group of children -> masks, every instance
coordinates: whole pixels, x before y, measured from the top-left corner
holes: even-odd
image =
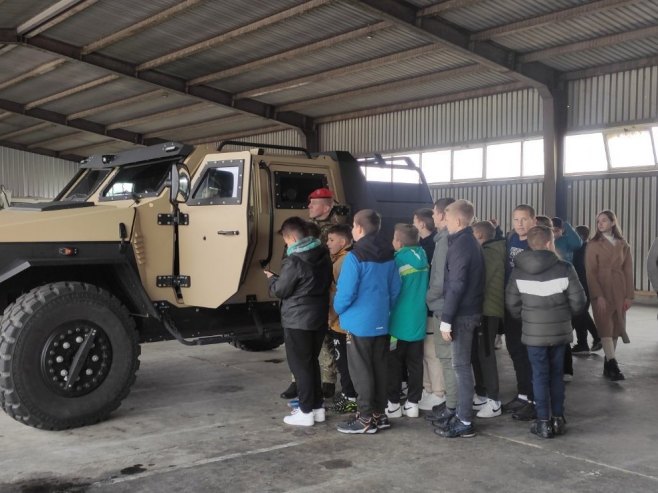
[[[449,438],[474,436],[474,412],[480,418],[496,417],[506,410],[519,420],[534,420],[530,431],[545,439],[565,432],[563,374],[565,351],[572,339],[572,317],[583,314],[588,301],[573,265],[557,256],[553,228],[538,226],[533,208],[522,204],[514,211],[514,233],[505,239],[491,221],[473,222],[475,214],[471,202],[444,198],[436,201],[434,208],[415,211],[412,224],[396,224],[392,242],[380,236],[381,218],[373,209],[356,212],[352,226],[336,224],[328,229],[326,249],[304,229],[302,218],[290,218],[281,229],[288,248],[279,276],[268,273],[271,293],[282,299],[282,318],[289,363],[298,383],[299,407],[283,420],[292,425],[310,426],[325,419],[317,358],[328,322],[334,345],[342,392],[333,400],[335,411],[356,413],[337,427],[339,433],[371,433],[391,427],[390,418],[415,417],[424,409],[437,434]],[[503,326],[517,378],[518,396],[501,407],[494,343]],[[407,381],[406,403],[401,402],[402,379]],[[328,249],[331,261],[319,253]],[[317,317],[307,315],[315,309]],[[326,314],[324,326],[319,321]]]

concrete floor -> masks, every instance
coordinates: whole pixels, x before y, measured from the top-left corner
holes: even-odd
[[[388,492],[426,491],[469,492],[485,487],[486,491],[529,491],[636,492],[658,491],[658,326],[655,307],[634,307],[629,314],[629,331],[633,343],[620,347],[618,357],[628,380],[612,384],[601,377],[603,354],[574,358],[575,380],[567,386],[568,435],[544,442],[530,434],[526,423],[515,423],[509,416],[477,421],[477,438],[448,440],[435,436],[424,420],[404,418],[395,421],[393,429],[368,436],[344,436],[334,430],[341,417],[329,416],[327,423],[308,429],[291,428],[282,423],[287,404],[277,396],[287,386],[289,378],[283,348],[265,353],[244,353],[227,345],[187,348],[173,342],[145,345],[138,380],[129,397],[109,421],[94,426],[63,432],[45,432],[26,427],[1,414],[0,419],[0,492],[240,492],[305,492],[328,491],[372,492],[381,487]],[[503,397],[506,401],[515,393],[510,361],[504,349],[499,351]]]

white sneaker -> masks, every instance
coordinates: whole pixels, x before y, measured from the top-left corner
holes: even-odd
[[[423,390],[422,396],[418,404],[419,409],[425,411],[431,411],[434,406],[442,405],[441,404],[446,401],[444,397],[440,397],[433,393]]]
[[[478,411],[483,408],[486,403],[490,400],[485,397],[474,394],[473,399],[473,410]]]
[[[480,418],[491,418],[499,416],[502,414],[502,406],[500,401],[495,401],[491,399],[487,399],[486,402],[480,409],[477,413],[476,416]]]
[[[389,400],[388,403],[387,407],[385,411],[386,415],[390,418],[401,418],[402,416],[402,409],[400,404],[398,403],[391,403]]]
[[[414,403],[407,401],[402,408],[402,414],[406,416],[411,418],[415,418],[419,417],[419,405],[416,403]]]
[[[322,408],[314,409],[312,410],[313,418],[315,423],[318,423],[325,422],[326,418],[326,412],[324,407],[320,407]]]
[[[284,417],[284,423],[289,425],[309,427],[314,425],[314,413],[312,412],[306,413],[302,412],[300,408],[297,408],[292,411],[290,415]]]
[[[494,346],[495,349],[500,349],[502,346],[502,336],[501,334],[497,334],[495,339]]]

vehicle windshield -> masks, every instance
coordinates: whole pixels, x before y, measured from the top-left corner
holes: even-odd
[[[82,202],[86,201],[89,197],[98,187],[111,171],[108,169],[102,169],[98,170],[94,169],[87,169],[77,182],[61,199],[63,201]]]
[[[139,165],[123,167],[105,189],[102,195],[103,198],[112,200],[123,199],[138,196],[143,196],[156,195],[162,188],[171,168],[163,163],[155,164],[149,163]]]

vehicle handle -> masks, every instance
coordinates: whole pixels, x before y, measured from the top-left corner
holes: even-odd
[[[237,236],[240,234],[238,230],[221,230],[216,233],[220,235],[231,236]]]

